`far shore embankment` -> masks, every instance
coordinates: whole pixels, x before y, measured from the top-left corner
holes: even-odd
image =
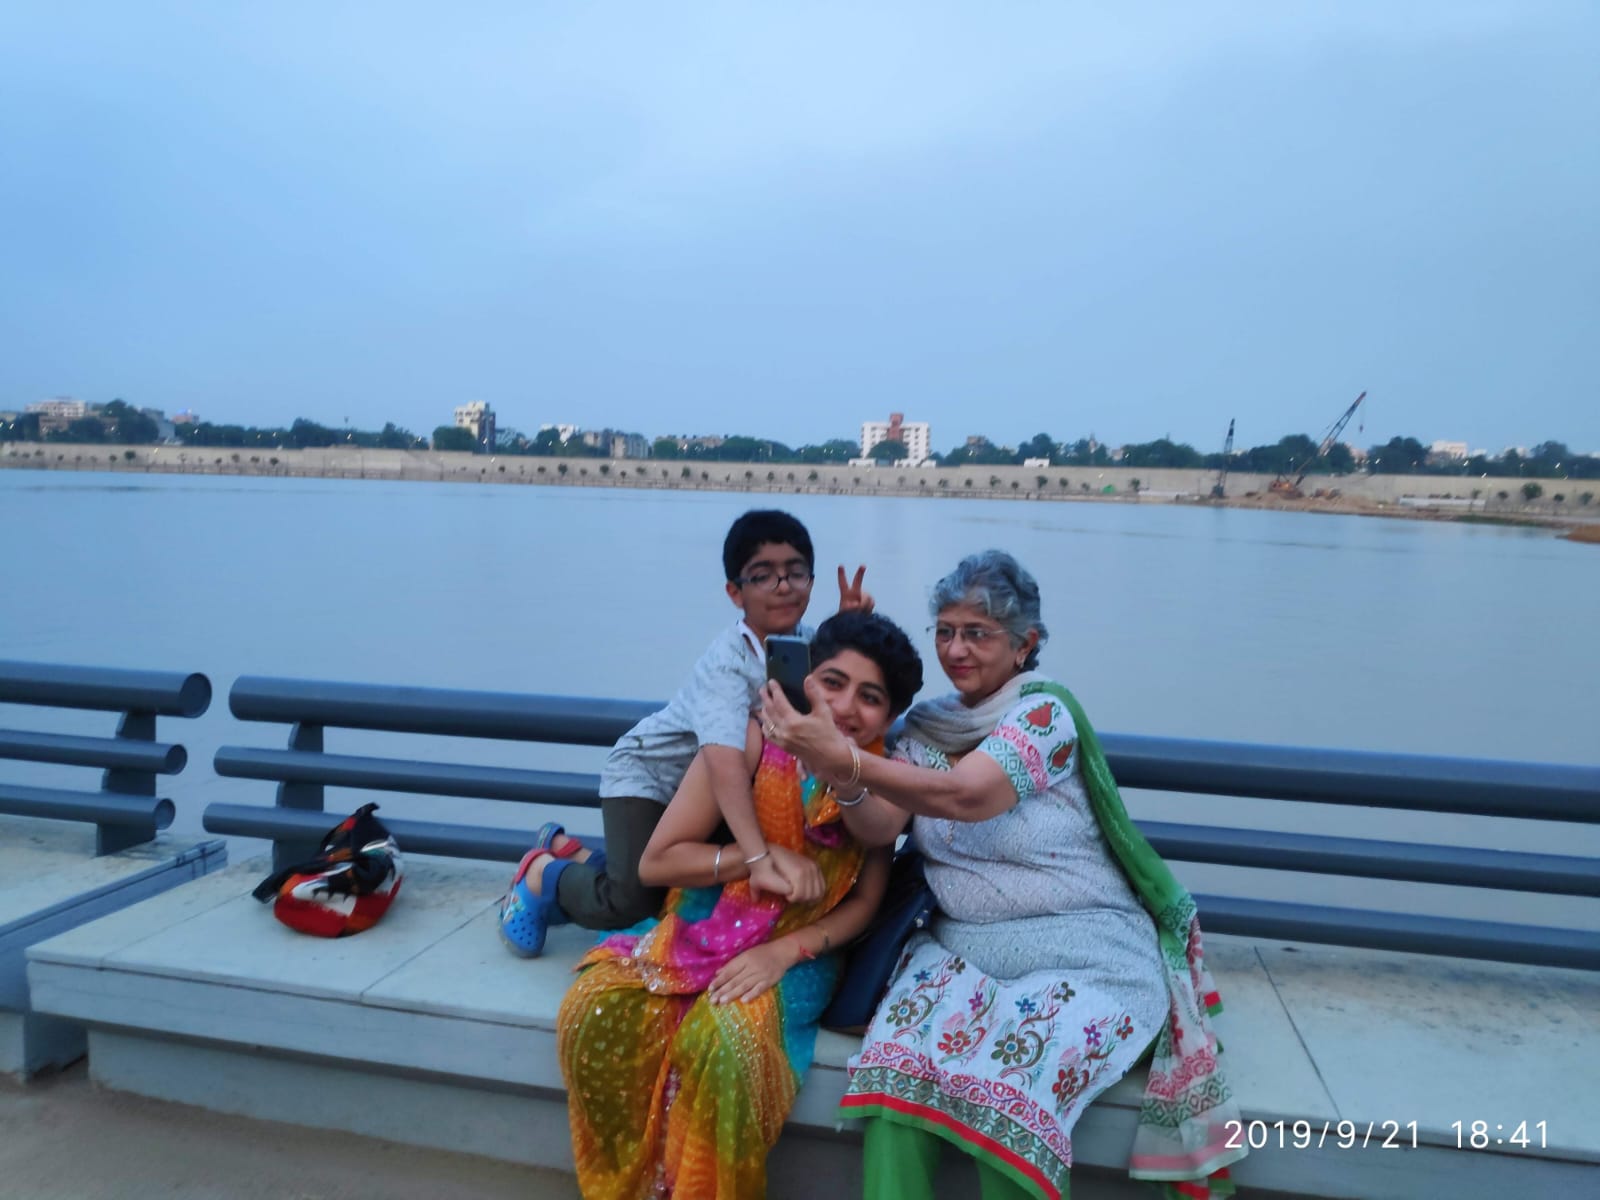
[[[1505,521],[1576,531],[1587,542],[1600,526],[1600,483],[1585,480],[1398,475],[1307,476],[1304,499],[1286,499],[1268,492],[1271,476],[1233,472],[1227,477],[1225,500],[1211,500],[1216,471],[1094,466],[1002,466],[910,467],[893,464],[868,467],[823,464],[714,462],[702,460],[564,458],[348,448],[280,449],[9,443],[0,448],[0,467],[142,474],[226,475],[726,491],[764,493],[954,498],[1049,502],[1225,504],[1229,506],[1396,517]],[[1543,493],[1532,502],[1523,497],[1522,486],[1536,481]]]

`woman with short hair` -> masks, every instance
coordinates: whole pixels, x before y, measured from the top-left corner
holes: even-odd
[[[869,792],[845,813],[846,826],[867,845],[890,845],[908,823],[940,910],[929,931],[912,937],[852,1065],[841,1115],[865,1118],[865,1196],[931,1198],[941,1143],[951,1141],[976,1159],[986,1198],[1066,1196],[1072,1159],[1071,1130],[1085,1107],[1155,1047],[1131,1165],[1134,1177],[1184,1185],[1183,1196],[1227,1194],[1226,1167],[1245,1153],[1228,1145],[1227,1121],[1239,1116],[1219,1068],[1208,1014],[1220,1006],[1204,965],[1194,903],[1128,818],[1093,729],[1069,691],[1035,670],[1046,635],[1037,583],[1009,554],[993,550],[968,557],[934,587],[931,603],[937,652],[955,693],[913,707],[892,759],[859,758],[826,722],[797,713],[771,684],[763,694],[769,739],[792,751],[824,780],[857,776]]]
[[[734,842],[717,839],[721,821],[702,756],[695,759],[646,847],[638,872],[648,886],[671,886],[660,915],[645,928],[609,937],[587,954],[557,1016],[558,1045],[567,1091],[579,1187],[587,1200],[672,1196],[705,1200],[745,1200],[765,1194],[765,1158],[782,1127],[810,1061],[820,1018],[839,975],[838,951],[864,929],[882,897],[888,873],[888,850],[866,848],[843,827],[840,813],[860,795],[860,785],[828,786],[801,771],[793,756],[767,740],[752,721],[747,748],[757,818],[768,847],[782,847],[814,864],[824,885],[820,899],[798,903],[750,888],[751,865]],[[883,752],[883,735],[921,687],[921,662],[905,633],[884,618],[856,611],[839,614],[820,625],[812,643],[813,670],[807,679],[816,715],[863,760]]]

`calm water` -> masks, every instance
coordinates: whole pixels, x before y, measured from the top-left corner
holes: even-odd
[[[1582,763],[1596,761],[1600,635],[1592,616],[1600,552],[1532,530],[1158,505],[925,500],[313,480],[154,477],[0,470],[0,657],[207,672],[219,697],[200,722],[162,724],[191,749],[190,769],[162,789],[179,803],[179,828],[195,829],[207,801],[270,802],[271,787],[212,776],[210,754],[226,741],[281,746],[284,728],[234,723],[225,706],[226,688],[243,673],[517,691],[665,699],[706,642],[735,613],[721,590],[720,541],[732,517],[754,504],[787,506],[811,528],[822,575],[810,619],[833,611],[832,566],[864,562],[881,610],[913,631],[935,685],[942,682],[925,629],[927,587],[965,552],[996,545],[1012,551],[1040,577],[1051,635],[1043,665],[1075,690],[1101,729],[1123,732]],[[1595,832],[1458,818],[1394,817],[1266,802],[1130,795],[1136,815],[1600,853]],[[593,769],[596,754],[346,734],[330,736],[330,748]],[[61,728],[59,716],[0,706],[0,724]],[[1297,881],[1294,895],[1354,902],[1340,881]],[[106,716],[70,716],[84,730],[110,729]],[[1212,887],[1216,873],[1184,868],[1193,887]],[[484,805],[485,818],[506,825],[510,806]],[[1574,924],[1600,921],[1558,901]],[[1549,901],[1528,899],[1529,912],[1548,916]],[[88,775],[71,771],[61,781],[87,787]]]

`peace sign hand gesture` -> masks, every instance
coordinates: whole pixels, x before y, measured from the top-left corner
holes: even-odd
[[[837,575],[838,584],[840,595],[838,612],[858,611],[864,614],[869,614],[874,610],[875,602],[871,594],[863,589],[862,584],[866,568],[864,565],[858,567],[852,580],[848,580],[844,566],[839,565]]]

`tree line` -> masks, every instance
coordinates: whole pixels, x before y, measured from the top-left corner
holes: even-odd
[[[1046,459],[1051,466],[1109,466],[1233,471],[1266,474],[1344,475],[1360,470],[1380,474],[1431,474],[1454,476],[1600,478],[1600,457],[1572,453],[1566,444],[1552,440],[1539,443],[1525,455],[1513,449],[1501,455],[1439,461],[1416,437],[1396,437],[1368,449],[1365,463],[1358,463],[1349,446],[1339,442],[1318,458],[1318,443],[1306,434],[1288,435],[1273,443],[1236,451],[1225,457],[1219,452],[1202,453],[1190,445],[1165,438],[1122,446],[1120,457],[1090,437],[1061,442],[1043,431],[1013,447],[997,445],[985,437],[972,437],[933,459],[943,466],[1017,465]],[[347,446],[376,449],[449,450],[516,455],[610,458],[609,437],[591,447],[578,433],[564,441],[554,427],[528,437],[512,429],[501,430],[492,448],[479,443],[468,430],[441,424],[428,439],[389,422],[379,430],[331,427],[300,417],[287,428],[192,422],[173,426],[179,443],[195,447],[300,448]],[[735,434],[718,440],[655,438],[651,456],[667,460],[825,464],[842,464],[861,456],[857,442],[841,439],[793,447],[775,440]],[[40,433],[39,414],[25,413],[0,427],[0,441],[149,444],[159,440],[157,421],[118,399],[48,435]],[[906,457],[903,443],[884,441],[866,456],[886,464]]]

